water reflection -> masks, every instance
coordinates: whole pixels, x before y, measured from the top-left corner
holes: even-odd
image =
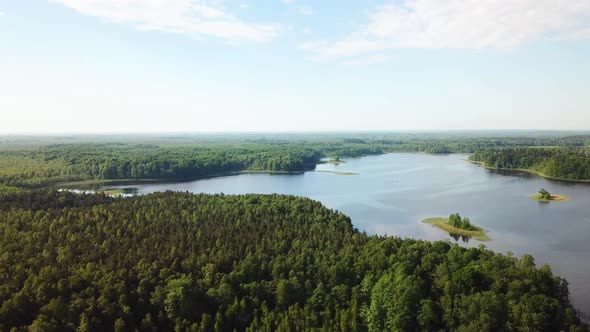
[[[463,243],[467,244],[471,238],[470,236],[462,235],[450,232],[448,234],[457,242],[459,242],[460,239]]]
[[[121,190],[123,195],[137,195],[139,193],[138,188],[134,187],[130,187],[126,188],[122,188]]]

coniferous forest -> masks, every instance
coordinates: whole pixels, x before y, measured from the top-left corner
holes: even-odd
[[[126,198],[115,198],[100,194],[77,194],[51,189],[0,195],[0,330],[65,331],[147,331],[166,330],[189,331],[286,331],[319,329],[335,331],[587,331],[569,302],[567,282],[553,274],[548,266],[536,267],[533,258],[527,255],[520,258],[498,254],[481,247],[467,249],[445,242],[431,242],[393,237],[369,236],[354,229],[349,218],[310,199],[281,195],[211,195],[167,192]]]

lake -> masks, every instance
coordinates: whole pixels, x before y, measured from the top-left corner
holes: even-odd
[[[460,154],[440,155],[395,153],[357,158],[345,158],[343,163],[338,165],[326,164],[317,165],[316,170],[298,174],[245,174],[177,183],[147,183],[128,185],[107,185],[103,189],[130,189],[139,194],[168,190],[210,193],[242,194],[247,193],[279,193],[310,197],[331,208],[337,209],[350,216],[355,227],[372,234],[383,234],[430,240],[449,240],[465,246],[477,246],[484,243],[489,249],[504,253],[510,251],[517,255],[527,253],[534,256],[538,266],[548,262],[555,273],[569,280],[572,302],[586,317],[590,316],[590,184],[556,181],[522,173],[491,171],[466,161],[467,155]],[[445,217],[455,212],[470,218],[473,223],[486,229],[492,240],[484,242],[452,238],[448,233],[419,221],[429,217]],[[543,203],[530,199],[542,187],[550,192],[570,196],[570,201]],[[331,172],[355,172],[357,175],[343,175]]]

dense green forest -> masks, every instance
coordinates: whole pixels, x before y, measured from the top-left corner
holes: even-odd
[[[42,138],[10,137],[0,138],[0,191],[16,190],[20,188],[41,188],[63,182],[83,180],[148,179],[170,179],[195,178],[244,171],[299,172],[314,167],[321,157],[356,156],[389,152],[425,152],[430,153],[471,152],[509,147],[548,146],[580,147],[588,142],[588,136],[501,137],[410,135],[342,135],[304,136],[290,135],[269,135],[173,137],[144,137],[126,136],[110,138],[104,137],[64,137]]]
[[[6,186],[32,188],[38,187],[62,181],[69,181],[89,179],[149,179],[184,178],[206,176],[228,172],[244,170],[291,171],[302,171],[307,167],[313,167],[320,157],[318,152],[310,148],[295,146],[266,146],[262,145],[228,146],[165,146],[117,144],[70,144],[66,145],[51,145],[29,150],[7,151],[0,154],[0,182]]]
[[[590,149],[576,148],[506,148],[497,150],[478,151],[469,157],[473,161],[480,162],[489,167],[503,169],[516,169],[527,170],[542,175],[555,178],[574,180],[590,180]]]
[[[500,331],[587,331],[569,302],[567,282],[553,274],[548,266],[535,267],[532,256],[515,257],[497,254],[483,248],[464,248],[445,242],[434,242],[367,235],[354,229],[349,218],[310,199],[281,195],[200,195],[167,192],[127,198],[114,198],[99,194],[76,194],[51,190],[0,194],[0,330],[67,331],[189,330],[194,331],[278,331],[322,329],[329,331]]]

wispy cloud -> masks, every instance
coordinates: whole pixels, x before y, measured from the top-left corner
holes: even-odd
[[[390,61],[393,58],[389,55],[385,54],[375,54],[367,56],[353,59],[349,60],[343,61],[344,64],[349,65],[368,65],[382,63]]]
[[[5,13],[1,11],[0,12],[0,17],[5,16]]]
[[[313,8],[312,8],[308,6],[303,6],[298,9],[298,13],[305,16],[310,16],[314,14]]]
[[[247,22],[235,16],[221,6],[219,1],[191,0],[62,0],[50,0],[75,10],[83,14],[99,17],[118,23],[130,23],[143,30],[156,30],[202,36],[211,36],[233,41],[245,40],[257,42],[266,42],[278,35],[280,28],[278,24],[264,24]]]
[[[448,48],[467,49],[482,49],[486,48],[507,49],[546,38],[557,39],[590,38],[590,0],[565,1],[561,0],[406,0],[402,3],[394,2],[375,8],[369,16],[368,21],[351,34],[338,40],[305,43],[301,47],[313,53],[312,59],[324,60],[377,52],[398,48],[411,48],[434,49]]]

